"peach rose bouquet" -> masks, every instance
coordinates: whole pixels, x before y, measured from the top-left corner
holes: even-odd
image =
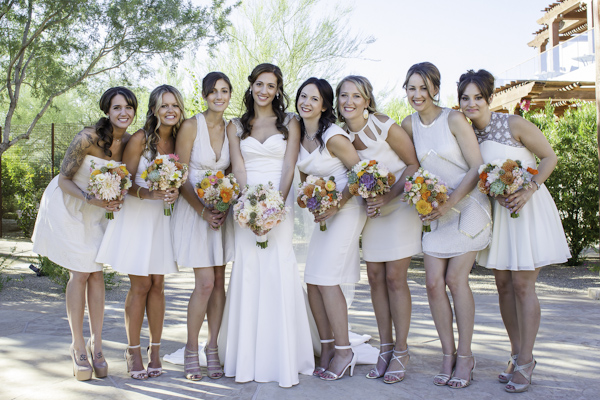
[[[234,218],[242,228],[250,228],[257,236],[257,241],[256,243],[259,248],[264,249],[268,247],[267,232],[269,231],[286,218],[289,208],[285,206],[284,200],[280,191],[274,189],[273,185],[270,181],[267,185],[260,184],[255,186],[246,186],[234,207]]]
[[[448,198],[448,189],[446,185],[433,174],[421,167],[420,167],[414,175],[407,178],[404,187],[404,191],[403,200],[414,206],[420,215],[427,215],[442,204],[446,202]],[[430,222],[426,220],[423,224],[422,232],[431,232]]]
[[[305,182],[299,184],[299,194],[297,198],[298,205],[302,208],[307,208],[312,214],[321,214],[332,207],[339,207],[342,194],[336,188],[335,177],[332,176],[327,179],[311,175],[308,175]],[[320,221],[320,230],[323,231],[327,230],[326,221]]]
[[[90,169],[91,171],[90,179],[87,190],[99,200],[113,201],[122,199],[132,185],[131,176],[125,165],[115,161],[110,161],[104,166],[97,168],[93,160],[92,160]],[[114,215],[113,211],[106,211],[105,217],[110,220],[114,219]]]
[[[533,176],[538,174],[538,170],[528,167],[523,167],[520,160],[503,159],[499,159],[483,165],[479,169],[479,181],[477,186],[480,192],[492,197],[501,196],[508,196],[514,193],[521,188],[529,188],[532,184],[532,180]],[[511,213],[511,218],[517,218],[519,213]]]

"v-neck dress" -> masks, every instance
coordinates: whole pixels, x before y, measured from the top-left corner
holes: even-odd
[[[363,258],[368,262],[387,262],[410,257],[421,252],[421,241],[422,223],[414,209],[407,203],[402,201],[402,194],[393,199],[387,204],[380,208],[380,216],[373,218],[368,218],[362,233],[362,242]],[[362,160],[376,160],[387,167],[395,176],[398,181],[407,166],[390,146],[387,141],[389,130],[395,121],[390,118],[382,123],[374,114],[370,114],[367,123],[363,129],[358,132],[350,132],[350,137],[353,142],[357,136],[367,148],[356,152]],[[370,138],[365,132],[366,127],[370,129],[375,139]]]
[[[352,196],[337,213],[326,221],[327,229],[321,232],[319,224],[315,223],[308,249],[304,279],[306,283],[316,285],[327,286],[359,282],[360,275],[359,237],[367,218],[363,200],[356,196]],[[304,174],[327,178],[334,175],[338,192],[342,192],[347,185],[347,169],[340,159],[331,155],[326,147],[327,143],[332,137],[339,135],[349,139],[349,135],[336,125],[332,124],[324,133],[322,137],[326,146],[322,149],[318,148],[310,153],[301,145],[297,164],[298,170]]]
[[[140,199],[136,196],[126,194],[122,209],[114,214],[114,219],[109,222],[96,259],[97,262],[110,265],[114,270],[125,274],[138,276],[161,275],[178,272],[174,259],[171,240],[170,223],[170,217],[164,215],[163,200]],[[143,154],[140,159],[134,182],[143,188],[147,188],[147,182],[140,176],[150,165],[153,161]]]
[[[181,194],[176,202],[171,220],[171,229],[175,259],[180,267],[200,268],[224,265],[228,262],[233,260],[234,247],[232,209],[224,224],[216,231],[212,230],[208,224],[187,201]],[[210,142],[209,132],[204,115],[200,113],[196,115],[197,129],[190,156],[189,171],[189,179],[193,187],[204,178],[205,172],[209,170],[215,173],[219,170],[223,172],[230,166],[229,145],[226,133],[220,156],[218,160]]]

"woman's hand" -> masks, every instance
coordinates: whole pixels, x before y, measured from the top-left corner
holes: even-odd
[[[174,188],[169,188],[165,190],[155,190],[149,191],[149,199],[154,200],[162,200],[169,204],[173,204],[177,199],[179,195],[178,189]]]
[[[225,221],[227,214],[219,211],[215,209],[211,208],[205,206],[204,210],[202,213],[202,218],[208,223],[210,228],[215,231],[219,229],[219,228]]]
[[[366,199],[366,206],[367,216],[370,218],[374,218],[380,216],[380,208],[386,205],[396,196],[390,191],[383,195],[379,195],[373,198]]]
[[[537,187],[533,185],[526,189],[522,188],[517,191],[504,199],[504,204],[500,204],[508,209],[512,213],[518,213],[529,200],[535,191],[537,191]]]
[[[104,209],[107,211],[117,212],[118,211],[122,208],[122,205],[124,200],[123,199],[119,200],[114,200],[110,201],[98,199],[93,196],[87,200],[87,203]]]
[[[323,222],[332,217],[338,212],[338,207],[329,207],[325,212],[321,213],[313,213],[314,217],[314,222],[317,223]]]
[[[448,212],[453,207],[451,203],[450,198],[448,198],[447,201],[442,204],[441,204],[436,208],[434,208],[432,212],[426,215],[419,215],[420,218],[422,222],[429,221],[434,221],[440,218]]]

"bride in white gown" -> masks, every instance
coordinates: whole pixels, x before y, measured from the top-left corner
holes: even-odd
[[[235,224],[235,255],[227,297],[219,346],[226,376],[235,378],[236,382],[266,382],[277,381],[281,387],[290,387],[299,383],[298,373],[311,375],[314,367],[313,349],[304,297],[292,244],[294,219],[291,211],[283,222],[268,232],[268,247],[262,250],[256,246],[256,235],[250,230]],[[285,114],[288,101],[283,89],[283,78],[279,68],[271,64],[260,64],[252,72],[249,79],[251,85],[244,95],[245,113],[240,119],[233,119],[227,129],[233,173],[241,186],[271,183],[282,192],[288,206],[292,205],[294,195],[290,191],[299,149],[299,124],[292,114]]]

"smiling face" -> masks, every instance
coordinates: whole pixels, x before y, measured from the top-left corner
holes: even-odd
[[[277,94],[278,89],[278,85],[277,78],[275,74],[271,72],[262,72],[257,78],[251,87],[252,91],[252,95],[254,99],[256,105],[262,107],[270,105]]]
[[[214,112],[220,113],[224,112],[227,108],[229,104],[231,97],[231,90],[229,86],[225,80],[219,79],[210,93],[204,99],[207,103],[208,109]]]
[[[344,119],[349,120],[361,118],[364,119],[363,114],[364,110],[368,108],[368,100],[361,95],[356,85],[352,82],[346,81],[341,86],[338,97],[338,110]]]
[[[134,107],[128,104],[124,96],[120,94],[116,94],[111,100],[110,107],[107,115],[112,125],[116,128],[125,130],[132,123],[135,116],[135,111]]]
[[[428,91],[426,83],[419,73],[413,73],[410,77],[406,86],[406,90],[407,98],[412,107],[418,112],[424,111],[431,106],[434,106],[434,102]],[[429,87],[436,91],[432,95],[436,95],[440,88],[434,88],[430,82]]]
[[[306,119],[319,119],[325,110],[323,106],[323,100],[319,91],[315,84],[308,84],[302,89],[297,101],[297,107],[301,118]]]
[[[490,111],[489,106],[485,98],[476,84],[470,82],[466,87],[460,99],[459,100],[461,109],[467,118],[472,120],[481,118],[488,115]]]
[[[174,93],[167,92],[162,95],[162,103],[159,108],[157,113],[157,117],[159,118],[161,125],[166,126],[175,126],[180,119],[181,115],[181,110]]]

